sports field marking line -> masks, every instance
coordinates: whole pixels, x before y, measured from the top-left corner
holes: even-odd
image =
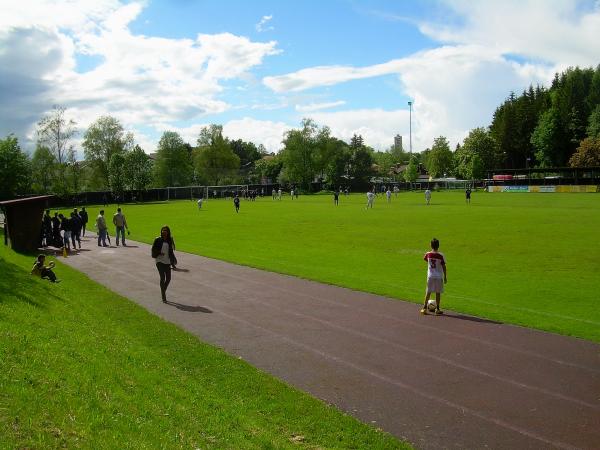
[[[318,297],[300,292],[294,292],[297,294],[309,298],[318,302],[325,302],[333,305],[356,310],[362,313],[376,317],[383,318],[407,325],[434,331],[474,342],[533,357],[561,365],[580,369],[595,373],[600,373],[600,369],[593,368],[577,364],[554,358],[549,358],[541,354],[508,346],[478,338],[474,338],[470,336],[410,321],[404,320],[386,315],[373,313],[369,310],[354,307],[354,305],[333,301],[323,297]],[[290,290],[277,287],[270,284],[244,277],[209,269],[202,267],[201,270],[214,274],[253,283],[262,286],[268,286],[269,288],[278,290],[287,294]],[[219,260],[215,260],[226,265],[232,265],[247,270],[247,266],[241,266]],[[378,295],[357,291],[362,294],[385,298]],[[89,260],[95,260],[89,256],[79,254]],[[347,288],[332,286],[336,288],[348,290]],[[286,277],[297,278],[289,275],[282,275]],[[252,270],[259,270],[261,269],[249,268]],[[198,256],[200,255],[187,254],[193,256]],[[111,267],[103,263],[106,267]]]
[[[578,318],[561,314],[558,314],[510,305],[499,304],[484,300],[479,298],[462,296],[449,293],[445,296],[496,307],[500,308],[524,312],[556,318],[563,319],[594,325],[600,326],[600,322],[591,320]],[[422,291],[404,284],[389,284],[379,280],[376,284],[383,287],[394,288],[400,286],[407,290],[420,293]],[[265,269],[260,269],[250,266],[237,263],[231,263],[229,264],[240,265],[257,270],[267,270]],[[263,258],[256,256],[252,256],[253,259],[260,261],[268,260],[268,258]],[[206,256],[200,255],[196,255],[209,259],[213,259],[224,262],[229,263],[228,261],[220,260]],[[295,276],[291,274],[280,274],[293,277]],[[341,286],[337,286],[347,289],[352,289],[352,288]],[[319,281],[306,279],[318,283]],[[382,295],[380,294],[371,293],[374,295]],[[189,253],[187,254],[195,255],[194,253]],[[184,254],[188,252],[180,252]]]
[[[239,289],[235,289],[234,293],[243,295],[245,299],[262,305],[268,308],[274,308],[284,313],[310,320],[355,336],[392,346],[422,357],[432,359],[450,366],[470,372],[521,388],[531,390],[557,399],[574,403],[596,410],[600,410],[600,405],[586,402],[573,397],[567,396],[560,393],[548,390],[513,380],[497,375],[441,357],[417,350],[392,341],[374,336],[339,325],[327,320],[320,319],[316,317],[295,311],[270,303],[261,300],[255,296]],[[222,293],[234,300],[240,298],[231,293],[233,289],[215,287],[193,279],[189,282]]]
[[[305,344],[296,341],[286,336],[227,313],[219,312],[223,315],[230,319],[255,328],[272,335],[292,345],[313,353],[325,359],[332,360],[338,364],[347,366],[359,372],[384,382],[401,388],[409,391],[428,400],[440,403],[448,407],[458,410],[464,414],[465,412],[482,420],[542,442],[559,448],[573,450],[579,448],[563,442],[548,439],[536,433],[511,424],[495,417],[490,417],[485,414],[445,399],[430,394],[420,389],[399,381],[377,373],[369,369],[334,356]]]
[[[504,344],[497,343],[483,339],[477,338],[451,331],[438,329],[439,328],[397,318],[386,315],[374,313],[369,310],[345,303],[333,301],[323,297],[318,297],[298,291],[293,293],[319,302],[323,302],[351,309],[376,317],[390,319],[399,323],[425,329],[438,331],[442,333],[495,347],[552,362],[561,365],[568,366],[597,373],[600,373],[600,369],[597,369],[546,356],[532,351],[518,349]],[[259,281],[249,278],[209,269],[204,266],[201,270],[210,273],[232,278],[262,286],[267,286],[271,289],[274,289],[287,294],[290,290]],[[351,289],[332,285],[325,286],[351,291],[351,292],[383,298],[392,301],[402,301],[397,299],[393,299],[375,294],[358,291],[352,291]],[[241,266],[219,260],[215,260],[222,263],[229,264],[247,269],[247,266]],[[280,274],[277,275],[299,279],[290,275]],[[318,282],[301,279],[308,282],[319,284]],[[252,270],[260,270],[262,269],[249,268]],[[541,330],[534,330],[542,332]]]
[[[459,299],[471,302],[478,303],[499,308],[508,309],[517,311],[526,312],[537,315],[542,315],[555,318],[570,320],[583,323],[600,326],[600,322],[577,318],[565,315],[557,314],[510,305],[503,305],[484,300],[479,298],[462,296],[445,292],[444,296]],[[401,285],[404,289],[416,292],[423,292],[404,284],[398,284],[394,285],[383,282],[377,282],[378,285],[393,288]],[[346,289],[351,289],[346,287],[342,287]],[[376,296],[381,294],[372,294]],[[364,290],[359,292],[365,292]]]
[[[559,441],[549,440],[535,433],[513,425],[500,419],[488,416],[482,413],[448,400],[439,397],[431,395],[426,392],[402,382],[377,373],[369,369],[342,359],[336,356],[332,355],[273,331],[261,326],[219,310],[219,313],[233,321],[237,321],[258,329],[275,336],[291,344],[304,349],[331,360],[388,383],[410,391],[429,400],[434,401],[470,414],[483,420],[505,428],[536,440],[565,449],[575,449],[578,448]],[[111,265],[94,260],[95,263],[103,265],[108,269],[114,270],[117,273],[142,282],[149,285],[154,285],[156,284],[119,270]],[[193,284],[198,284],[204,286],[208,286],[193,280]],[[84,259],[93,260],[93,258],[84,255]]]
[[[574,403],[596,410],[600,410],[600,405],[593,404],[555,392],[533,386],[503,377],[441,357],[422,352],[392,341],[374,336],[338,325],[330,321],[325,320],[284,308],[280,306],[262,301],[254,295],[250,295],[246,292],[239,289],[225,288],[216,287],[191,278],[186,282],[193,284],[219,292],[223,293],[232,300],[237,300],[237,295],[241,294],[250,300],[267,307],[276,309],[285,313],[311,320],[341,331],[366,339],[392,346],[413,354],[423,357],[435,360],[444,364],[470,372],[521,388],[537,392],[557,399]],[[140,280],[149,285],[154,285],[156,284],[142,278],[129,274],[125,272],[124,274],[133,279]],[[100,262],[100,264],[109,267],[107,264]]]

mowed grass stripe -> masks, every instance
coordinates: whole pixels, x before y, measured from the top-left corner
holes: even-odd
[[[300,196],[297,201],[286,197],[280,202],[267,197],[251,202],[242,200],[240,213],[236,214],[231,200],[208,200],[199,212],[194,201],[176,201],[154,204],[127,205],[123,207],[132,230],[131,238],[151,243],[163,223],[171,226],[179,250],[273,271],[420,303],[424,292],[426,268],[422,258],[432,237],[440,238],[442,251],[447,257],[449,282],[443,297],[443,306],[457,311],[501,321],[600,341],[600,311],[590,303],[600,287],[597,275],[600,269],[600,247],[594,241],[595,231],[600,223],[600,196],[592,194],[508,194],[474,193],[471,205],[465,205],[463,192],[433,192],[432,205],[425,206],[422,193],[400,193],[389,205],[382,196],[377,197],[373,210],[365,210],[366,199],[363,193],[340,197],[340,206],[334,207],[331,195]],[[90,216],[96,216],[99,207],[90,207]],[[111,215],[115,206],[105,208]]]
[[[131,449],[180,448],[410,448],[392,437],[339,412],[211,346],[201,343],[193,336],[147,312],[142,308],[90,280],[82,274],[58,263],[56,271],[63,281],[57,285],[28,275],[34,257],[15,254],[3,246],[0,250],[0,290],[0,448],[108,448]]]

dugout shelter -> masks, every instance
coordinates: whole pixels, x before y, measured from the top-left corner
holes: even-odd
[[[22,252],[33,252],[39,247],[42,223],[42,218],[44,210],[48,208],[49,202],[53,196],[49,195],[8,200],[0,202],[0,208],[2,208],[4,216],[4,235],[5,245],[9,245],[12,249]]]

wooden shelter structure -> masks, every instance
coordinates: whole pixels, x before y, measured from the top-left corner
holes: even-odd
[[[4,201],[0,202],[0,208],[2,208],[4,215],[4,224],[5,244],[17,251],[28,252],[32,252],[39,248],[41,232],[43,211],[48,207],[49,199],[54,196],[49,195],[44,196],[30,197]]]

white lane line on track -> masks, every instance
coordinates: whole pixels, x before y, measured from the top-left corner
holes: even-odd
[[[244,298],[269,308],[273,308],[288,314],[307,319],[358,337],[395,347],[424,358],[429,358],[447,365],[483,376],[524,389],[530,390],[565,401],[572,402],[591,409],[600,410],[600,404],[593,404],[556,392],[551,391],[497,375],[441,357],[425,352],[420,351],[398,343],[339,325],[327,320],[322,319],[275,305],[261,300],[255,296],[251,295],[244,291],[236,289],[235,292],[244,296]],[[200,286],[224,293],[228,296],[232,296],[232,288],[220,288],[205,284],[195,280],[191,280],[191,282]]]
[[[485,371],[425,352],[420,351],[398,343],[362,332],[353,330],[347,327],[341,326],[329,321],[295,311],[276,305],[262,301],[257,297],[239,289],[225,288],[221,288],[190,278],[187,282],[200,286],[204,288],[223,293],[225,296],[235,300],[237,295],[242,294],[247,299],[255,302],[267,307],[276,309],[285,313],[304,318],[361,338],[385,344],[419,356],[423,358],[428,358],[453,367],[482,376],[523,389],[534,391],[557,399],[573,403],[596,410],[600,410],[600,405],[586,402],[560,393],[541,388],[504,377]],[[147,284],[152,285],[156,284],[133,275],[125,273],[128,277],[143,281]],[[221,310],[220,313],[225,314]]]
[[[415,327],[440,332],[455,337],[468,340],[490,346],[536,358],[562,365],[576,368],[596,373],[600,373],[600,368],[598,369],[559,359],[546,356],[536,352],[521,349],[475,337],[469,336],[455,332],[441,329],[437,327],[422,324],[382,314],[374,313],[370,310],[361,308],[345,303],[337,301],[333,301],[324,297],[317,297],[310,294],[295,291],[294,294],[306,297],[319,302],[323,302],[342,307],[355,310],[373,317],[382,318]],[[242,276],[234,275],[213,270],[201,266],[201,270],[221,276],[232,278],[277,290],[287,294],[290,290]],[[348,288],[327,285],[341,289],[348,290]],[[378,296],[375,294],[360,292],[361,294]],[[289,275],[276,274],[288,277],[295,278]],[[379,296],[379,297],[392,300],[386,297]],[[250,268],[254,271],[259,269]]]
[[[294,346],[302,348],[313,353],[342,365],[349,367],[359,372],[393,385],[409,391],[428,400],[437,402],[462,412],[466,412],[477,418],[547,444],[560,448],[567,449],[576,449],[577,447],[571,445],[560,441],[548,439],[536,433],[511,424],[501,419],[493,417],[451,401],[430,394],[425,391],[398,380],[395,380],[354,363],[345,360],[341,358],[318,349],[256,324],[233,315],[220,311],[215,311],[231,320],[239,322],[277,337],[277,338],[285,341]],[[101,265],[117,273],[142,282],[149,285],[153,285],[157,284],[120,270],[109,264],[97,260],[87,256],[82,257]],[[192,283],[215,290],[220,290],[192,279]]]

